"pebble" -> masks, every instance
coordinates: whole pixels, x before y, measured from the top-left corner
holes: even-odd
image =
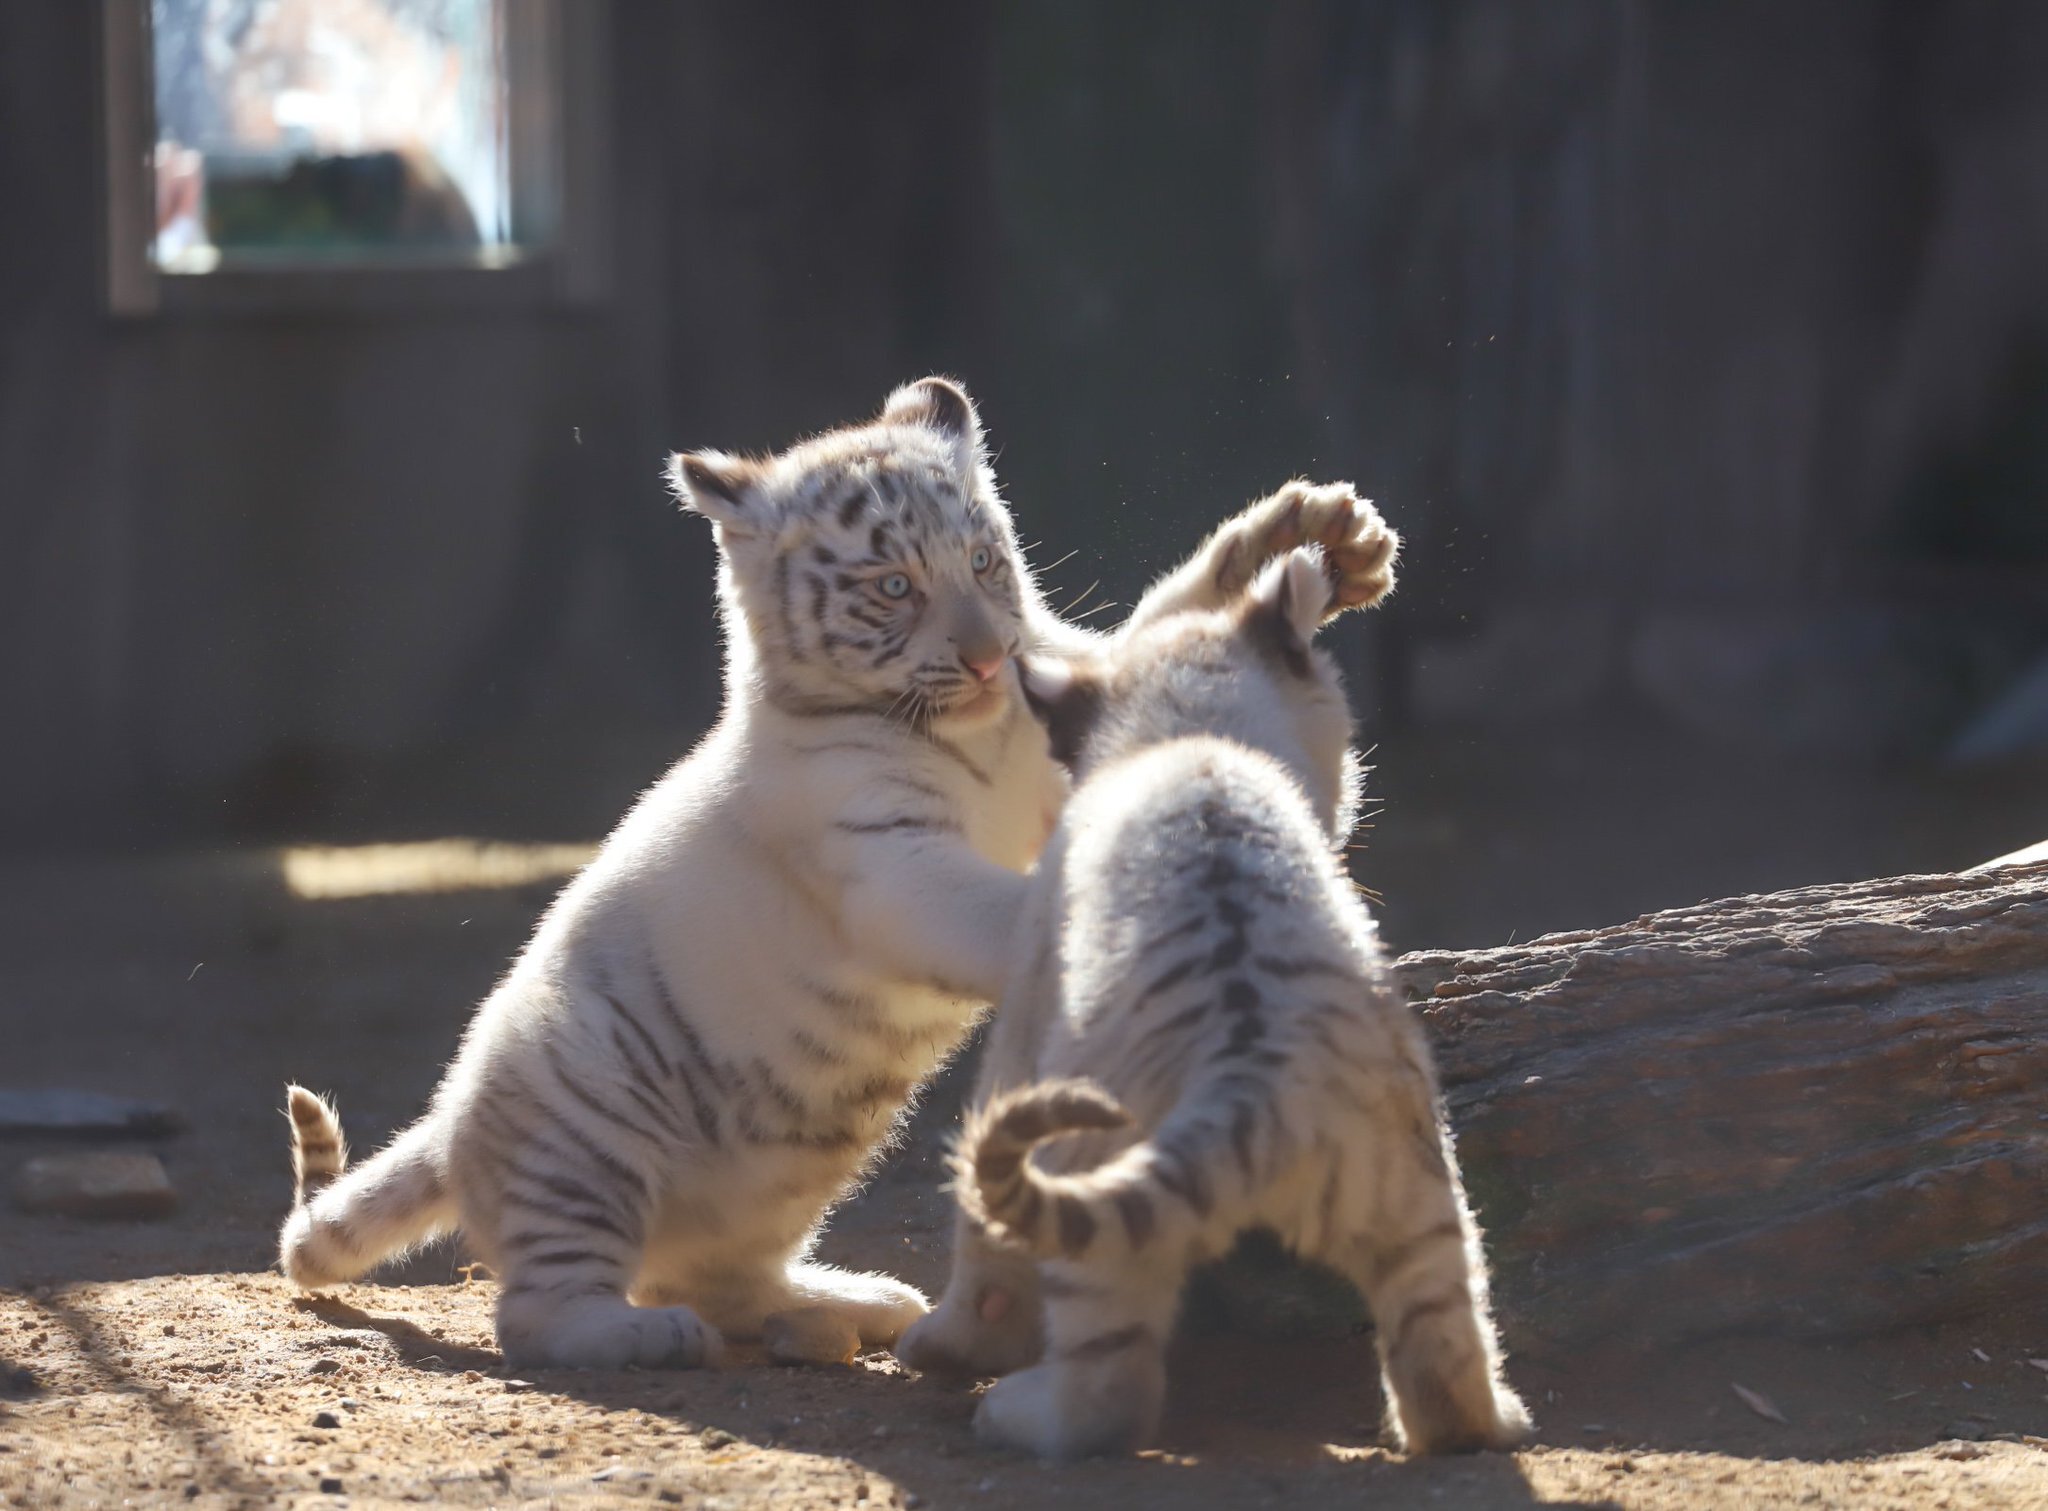
[[[320,1411],[312,1418],[311,1425],[316,1428],[325,1429],[335,1429],[342,1425],[339,1417],[333,1411]]]
[[[713,1450],[729,1446],[737,1441],[733,1433],[716,1427],[707,1429],[700,1434],[700,1442],[705,1448]]]
[[[312,1361],[307,1367],[307,1373],[317,1375],[333,1373],[341,1368],[339,1361],[331,1357],[323,1356]]]
[[[342,1494],[344,1490],[343,1481],[337,1477],[324,1477],[319,1482],[319,1491],[324,1494],[337,1495]]]
[[[806,1307],[770,1315],[763,1324],[762,1345],[771,1361],[787,1364],[850,1364],[858,1353],[860,1340],[856,1326],[842,1314],[828,1307]]]
[[[92,1218],[141,1219],[164,1217],[175,1209],[178,1198],[160,1161],[153,1155],[130,1152],[96,1152],[45,1156],[28,1161],[18,1173],[13,1192],[15,1203],[26,1211]]]
[[[184,1129],[185,1119],[173,1109],[159,1104],[91,1092],[54,1088],[0,1090],[0,1136],[50,1135],[91,1138],[162,1137]]]

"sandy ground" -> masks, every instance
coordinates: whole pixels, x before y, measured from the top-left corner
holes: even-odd
[[[1375,1445],[1380,1408],[1368,1337],[1279,1338],[1213,1331],[1182,1340],[1165,1448],[1141,1459],[1055,1470],[977,1448],[968,1429],[973,1395],[901,1375],[883,1355],[832,1371],[780,1369],[743,1355],[716,1373],[506,1373],[491,1344],[489,1279],[464,1280],[455,1251],[434,1250],[381,1283],[302,1300],[266,1270],[289,1188],[278,1103],[287,1076],[337,1091],[357,1147],[373,1147],[417,1110],[476,998],[487,989],[552,889],[547,881],[447,893],[314,901],[292,897],[274,856],[247,854],[140,862],[51,861],[0,866],[0,1084],[81,1086],[160,1098],[184,1110],[190,1131],[157,1146],[181,1193],[180,1211],[159,1223],[93,1223],[0,1211],[0,1505],[43,1508],[166,1504],[755,1505],[1042,1507],[1349,1505],[1440,1507],[2048,1507],[2048,1370],[2048,1305],[1925,1333],[1837,1344],[1730,1338],[1669,1355],[1515,1356],[1510,1373],[1540,1419],[1537,1445],[1516,1455],[1412,1463]],[[2048,833],[2048,787],[1927,789],[1819,781],[1760,805],[1755,785],[1688,786],[1664,764],[1647,780],[1532,757],[1521,782],[1459,795],[1457,751],[1428,763],[1407,752],[1409,777],[1366,878],[1385,891],[1398,945],[1477,943],[1718,893],[1892,870],[1953,868]],[[944,1272],[947,1218],[933,1158],[952,1106],[941,1087],[902,1152],[835,1223],[825,1253],[936,1288]],[[1573,782],[1597,788],[1614,821],[1593,834],[1551,815]],[[1787,1421],[1766,1421],[1737,1398],[1735,1384],[1766,1395]],[[0,1145],[0,1174],[52,1145]]]

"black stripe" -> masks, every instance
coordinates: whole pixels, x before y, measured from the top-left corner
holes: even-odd
[[[512,1207],[554,1220],[574,1228],[597,1228],[630,1245],[640,1242],[642,1235],[631,1231],[617,1220],[596,1200],[579,1195],[573,1207],[552,1205],[508,1188],[500,1192],[501,1201]]]
[[[1404,1349],[1415,1326],[1426,1319],[1464,1310],[1470,1306],[1469,1292],[1462,1288],[1411,1303],[1406,1306],[1387,1343],[1387,1353],[1390,1359]]]
[[[1096,1220],[1082,1201],[1074,1196],[1062,1194],[1056,1197],[1054,1204],[1061,1248],[1070,1256],[1077,1255],[1087,1248],[1096,1231]]]
[[[1169,967],[1142,989],[1133,1007],[1141,1007],[1155,997],[1178,985],[1192,975],[1201,963],[1199,959],[1191,957],[1180,961]]]
[[[554,1039],[544,1037],[541,1041],[544,1054],[556,1076],[559,1084],[572,1098],[595,1115],[653,1144],[660,1144],[659,1138],[627,1115],[601,1101],[570,1074],[562,1059],[562,1053]]]
[[[688,1141],[686,1131],[676,1119],[673,1111],[667,1104],[632,1082],[627,1080],[621,1087],[656,1123],[674,1143],[680,1144]]]
[[[938,820],[911,815],[906,815],[894,819],[879,821],[835,821],[834,828],[851,834],[866,835],[901,832],[944,833],[957,834],[961,832],[959,825],[949,820]]]
[[[726,1070],[711,1059],[700,1036],[680,1009],[659,963],[650,950],[646,961],[657,1004],[675,1031],[693,1068],[718,1091],[730,1090]]]
[[[618,1016],[658,1066],[663,1076],[673,1075],[673,1067],[661,1047],[644,1025],[617,998],[606,992],[601,992],[600,997]]]
[[[646,1178],[590,1139],[572,1124],[557,1118],[550,1123],[551,1131],[558,1132],[568,1139],[589,1160],[614,1178],[632,1189],[642,1202],[651,1201],[654,1191]]]
[[[1351,980],[1354,973],[1337,964],[1314,958],[1291,960],[1264,954],[1252,956],[1252,965],[1263,972],[1280,979],[1288,980],[1311,975]]]
[[[1213,1209],[1213,1195],[1202,1172],[1190,1162],[1186,1154],[1174,1145],[1154,1145],[1154,1178],[1161,1187],[1181,1200],[1200,1216],[1208,1216]]]

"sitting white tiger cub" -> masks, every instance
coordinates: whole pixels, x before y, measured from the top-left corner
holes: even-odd
[[[1008,1373],[985,1393],[975,1421],[984,1440],[1058,1459],[1143,1446],[1156,1428],[1165,1390],[1164,1356],[1186,1271],[1258,1225],[1355,1281],[1374,1314],[1392,1427],[1414,1452],[1507,1447],[1527,1430],[1525,1409],[1501,1378],[1479,1243],[1442,1125],[1428,1048],[1390,979],[1371,919],[1335,855],[1350,829],[1357,785],[1350,715],[1334,666],[1310,641],[1331,600],[1321,557],[1305,550],[1272,565],[1236,607],[1154,623],[1109,650],[1099,668],[1026,665],[1023,686],[1078,784],[1038,869],[955,1165],[963,1216],[952,1279],[939,1307],[906,1335],[899,1352],[913,1366]]]
[[[281,1268],[306,1288],[350,1280],[407,1246],[456,1226],[499,1277],[498,1341],[515,1365],[696,1365],[727,1335],[757,1336],[772,1313],[818,1306],[867,1344],[888,1343],[927,1308],[917,1291],[886,1276],[843,1273],[808,1258],[821,1217],[884,1143],[911,1094],[1000,987],[1025,878],[1067,787],[1017,694],[1015,657],[1099,643],[1046,609],[1021,558],[966,394],[933,378],[894,393],[879,417],[758,460],[704,452],[671,460],[682,502],[715,522],[728,659],[725,711],[713,732],[644,796],[557,901],[473,1021],[426,1114],[372,1160],[349,1170],[334,1109],[303,1087],[289,1090],[299,1198],[281,1236]],[[1262,561],[1309,538],[1332,545],[1353,596],[1380,592],[1389,545],[1378,517],[1347,491],[1293,485],[1230,521],[1142,602],[1135,621],[1235,594]]]

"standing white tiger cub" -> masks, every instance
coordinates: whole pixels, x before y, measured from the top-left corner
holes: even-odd
[[[823,1305],[870,1343],[888,1343],[927,1308],[918,1292],[886,1276],[839,1272],[807,1258],[821,1217],[887,1138],[910,1095],[999,988],[1024,878],[1065,793],[1065,779],[1017,696],[1015,656],[1092,643],[1046,610],[1020,558],[967,395],[936,378],[897,390],[877,421],[827,434],[766,460],[703,452],[670,460],[675,491],[716,526],[727,658],[726,706],[714,731],[640,800],[557,902],[475,1019],[424,1116],[375,1158],[349,1171],[334,1109],[304,1088],[289,1089],[299,1199],[280,1237],[284,1273],[307,1288],[353,1279],[392,1254],[457,1225],[500,1279],[497,1334],[508,1361],[527,1366],[693,1365],[782,1310]],[[1335,546],[1351,593],[1371,594],[1384,560],[1379,520],[1342,490],[1294,486],[1240,514],[1141,604],[1141,616],[1220,600],[1270,555],[1313,537]]]
[[[1508,1446],[1527,1430],[1527,1413],[1501,1379],[1479,1242],[1456,1172],[1425,1042],[1390,979],[1373,924],[1335,854],[1351,826],[1357,785],[1348,706],[1330,658],[1310,643],[1331,596],[1319,555],[1305,550],[1269,567],[1237,607],[1154,623],[1111,649],[1100,669],[1024,666],[1024,687],[1078,784],[1039,866],[956,1161],[962,1220],[951,1281],[937,1309],[905,1335],[899,1352],[916,1367],[1008,1373],[984,1395],[975,1421],[983,1439],[1057,1458],[1143,1446],[1156,1427],[1166,1387],[1164,1357],[1186,1271],[1258,1225],[1354,1280],[1373,1310],[1392,1422],[1413,1451],[1436,1452]]]

